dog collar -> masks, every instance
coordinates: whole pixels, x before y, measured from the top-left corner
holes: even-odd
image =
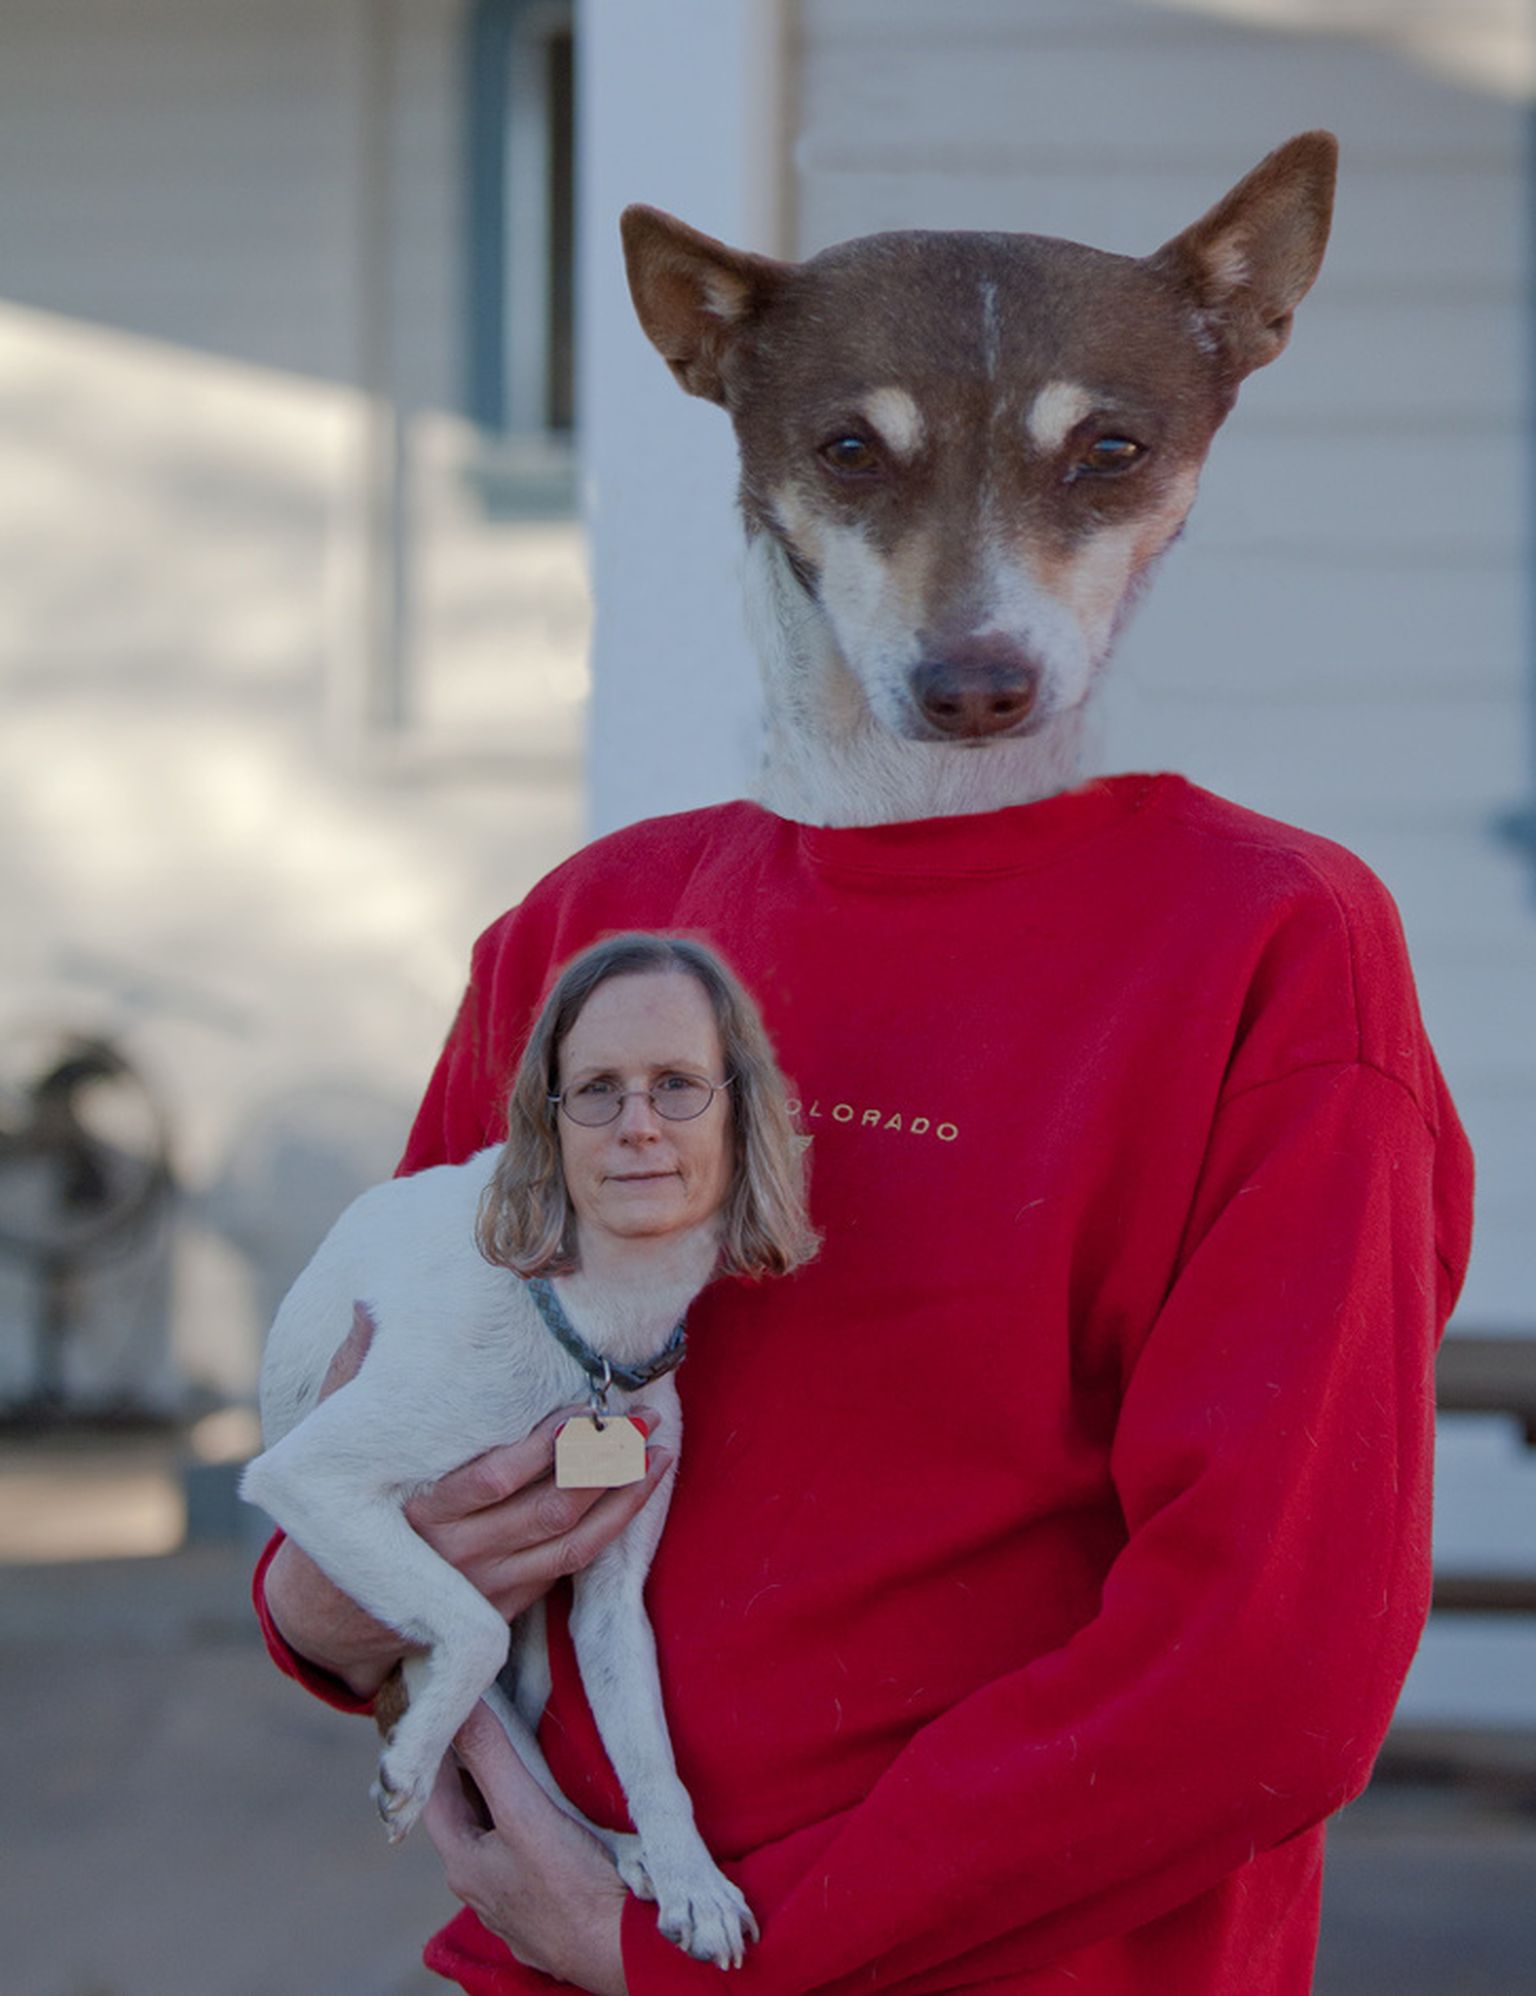
[[[599,1411],[605,1409],[609,1387],[615,1384],[628,1391],[636,1391],[677,1368],[686,1354],[686,1319],[680,1320],[661,1349],[650,1360],[638,1365],[618,1364],[594,1351],[570,1322],[549,1280],[541,1277],[528,1278],[526,1285],[544,1323],[557,1342],[580,1366],[591,1384],[592,1405]]]

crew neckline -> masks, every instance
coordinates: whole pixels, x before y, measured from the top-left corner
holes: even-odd
[[[849,827],[797,826],[800,848],[808,862],[822,871],[914,876],[981,876],[1022,872],[1047,864],[1110,831],[1141,812],[1171,778],[1164,774],[1130,773],[1092,779],[1069,791],[991,812]]]

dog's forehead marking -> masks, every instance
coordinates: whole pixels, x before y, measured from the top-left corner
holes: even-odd
[[[900,456],[912,456],[922,445],[925,435],[923,417],[916,401],[908,391],[897,385],[878,387],[862,399],[862,411],[887,445]]]
[[[1001,324],[996,283],[990,279],[983,279],[980,284],[983,356],[985,370],[989,380],[997,380],[1001,355]]]
[[[1030,439],[1042,452],[1053,453],[1059,449],[1073,429],[1093,408],[1096,398],[1081,384],[1064,379],[1050,381],[1038,391],[1026,415],[1025,426]]]

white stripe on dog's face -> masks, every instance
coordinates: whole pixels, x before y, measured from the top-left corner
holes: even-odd
[[[861,411],[882,440],[897,457],[910,458],[921,448],[925,437],[923,418],[915,400],[906,390],[893,385],[877,388],[862,399]]]
[[[1006,638],[1028,656],[1041,672],[1039,704],[1043,712],[1056,712],[1076,705],[1087,689],[1095,661],[1086,633],[1069,605],[1038,580],[1023,561],[1011,554],[999,536],[989,538],[986,561],[986,609],[974,635],[979,638]]]
[[[817,566],[817,595],[843,656],[878,721],[900,736],[910,732],[913,712],[909,681],[913,668],[922,661],[921,632],[924,620],[924,588],[929,562],[928,537],[921,527],[908,534],[894,555],[883,553],[857,524],[827,519],[791,485],[773,494],[772,513],[793,544]]]
[[[923,657],[920,639],[923,606],[922,573],[926,567],[921,533],[912,534],[895,559],[879,551],[857,526],[843,525],[822,532],[821,601],[844,654],[877,718],[894,733],[906,733],[912,717],[910,676]]]
[[[977,533],[974,517],[958,568],[953,533],[945,540],[932,520],[915,525],[892,544],[880,546],[871,530],[851,520],[830,518],[793,484],[774,493],[772,510],[782,530],[817,570],[817,595],[841,654],[876,719],[894,734],[910,739],[921,729],[913,676],[919,665],[938,663],[973,640],[1001,640],[1040,676],[1032,720],[1037,722],[1080,706],[1107,655],[1137,578],[1175,535],[1194,497],[1195,473],[1171,481],[1157,510],[1089,531],[1077,544],[1048,554],[1030,533],[1011,531],[995,508],[986,508]],[[975,621],[962,628],[953,621],[952,605],[963,592],[976,606]],[[1052,386],[1083,394],[1065,382]]]
[[[1078,548],[1050,563],[993,533],[989,549],[990,620],[984,633],[1013,636],[1030,651],[1043,674],[1040,707],[1047,714],[1075,707],[1086,697],[1096,673],[1107,657],[1138,580],[1166,549],[1182,525],[1194,498],[1199,475],[1194,469],[1171,482],[1159,508],[1118,526],[1104,526],[1086,536]]]
[[[1044,453],[1052,455],[1060,449],[1072,431],[1094,408],[1095,398],[1085,386],[1066,380],[1057,380],[1049,383],[1037,393],[1026,417],[1026,430],[1032,442]]]

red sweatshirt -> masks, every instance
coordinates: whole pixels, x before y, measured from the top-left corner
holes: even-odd
[[[1471,1159],[1421,1023],[1394,906],[1351,855],[1168,777],[1129,776],[991,815],[861,829],[806,829],[743,803],[638,825],[578,854],[481,939],[469,991],[412,1135],[403,1170],[461,1158],[502,1135],[502,1099],[527,1027],[556,966],[600,934],[632,927],[694,932],[718,946],[756,993],[812,1138],[812,1202],[823,1253],[793,1279],[715,1285],[691,1312],[680,1480],[648,1591],[677,1759],[709,1847],[745,1889],[764,1931],[732,1985],[743,1996],[966,1990],[1133,1996],[1299,1996],[1311,1986],[1325,1818],[1364,1785],[1422,1626],[1428,1599],[1433,1350],[1462,1278],[1470,1235]],[[568,1794],[594,1818],[625,1820],[556,1612],[545,1749]],[[716,1996],[721,1978],[657,1936],[653,1908],[630,1902],[623,1941],[632,1996]],[[465,1911],[428,1948],[429,1964],[482,1996],[546,1989]]]

